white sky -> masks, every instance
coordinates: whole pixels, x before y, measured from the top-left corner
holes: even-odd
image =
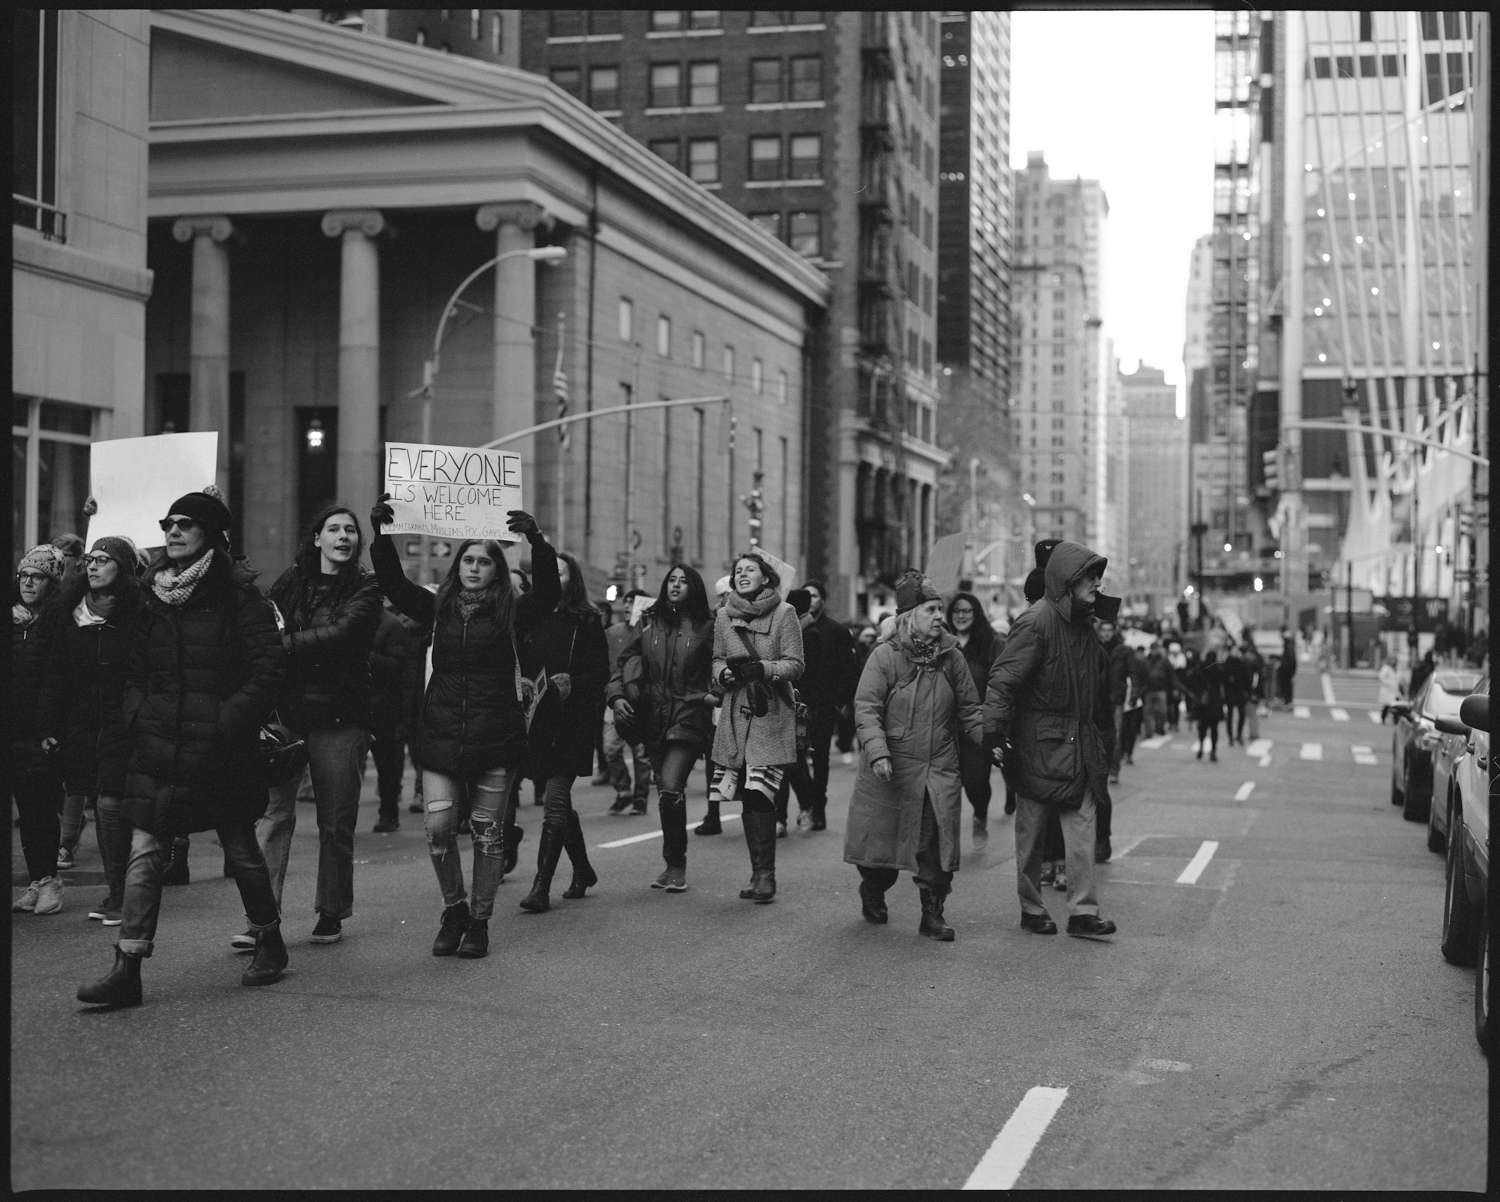
[[[1125,372],[1134,371],[1138,358],[1164,371],[1168,381],[1179,385],[1179,413],[1182,407],[1185,294],[1192,248],[1198,236],[1212,231],[1213,153],[1213,13],[1209,11],[1093,11],[1014,12],[1011,19],[1011,166],[1024,170],[1029,150],[1043,150],[1053,179],[1099,179],[1109,202],[1102,271],[1104,329]]]

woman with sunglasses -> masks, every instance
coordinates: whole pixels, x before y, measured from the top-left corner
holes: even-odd
[[[57,548],[44,544],[32,548],[22,559],[16,574],[16,598],[12,607],[11,714],[12,748],[10,760],[11,792],[19,813],[19,831],[30,882],[13,904],[12,911],[47,915],[61,911],[63,890],[57,864],[60,839],[59,812],[63,797],[62,778],[57,756],[43,746],[38,717],[39,700],[45,674],[49,637],[53,631],[54,604],[64,572],[64,558]]]
[[[256,939],[255,958],[240,978],[243,986],[263,986],[280,979],[288,961],[270,876],[255,835],[255,821],[265,810],[267,794],[259,745],[259,728],[270,712],[283,679],[285,655],[272,608],[254,584],[254,572],[231,558],[228,541],[231,513],[214,492],[189,493],[174,502],[162,524],[166,546],[147,568],[140,613],[132,629],[124,685],[124,719],[132,741],[125,783],[124,812],[133,828],[114,969],[98,982],[79,988],[79,1001],[117,1007],[141,1004],[141,960],[152,955],[171,837],[214,828]]]
[[[531,548],[532,588],[518,596],[500,543],[487,539],[466,539],[458,545],[445,580],[435,596],[406,577],[394,544],[381,528],[395,521],[385,493],[370,513],[375,534],[370,554],[382,591],[396,608],[433,632],[432,668],[421,711],[420,736],[425,822],[429,851],[445,905],[432,951],[435,956],[485,957],[488,950],[488,923],[504,868],[502,818],[511,785],[523,768],[527,751],[527,718],[517,644],[555,608],[562,596],[557,557],[529,513],[510,511],[509,530],[528,539]],[[469,819],[473,849],[473,891],[467,901],[458,842],[458,801],[465,793],[473,798]]]

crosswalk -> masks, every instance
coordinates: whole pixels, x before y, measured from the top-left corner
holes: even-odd
[[[1323,742],[1307,741],[1288,745],[1297,749],[1297,759],[1302,761],[1321,762],[1342,758],[1343,749]],[[1276,743],[1268,738],[1259,738],[1244,746],[1246,758],[1259,759],[1261,767],[1269,767],[1272,762],[1272,751]],[[1375,752],[1369,745],[1356,745],[1348,746],[1348,751],[1357,766],[1375,766],[1379,762]],[[1138,750],[1155,751],[1172,745],[1173,736],[1169,733],[1139,741],[1136,745]],[[1194,752],[1198,749],[1197,740],[1176,743],[1175,750]]]

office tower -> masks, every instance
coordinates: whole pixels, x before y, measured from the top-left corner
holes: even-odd
[[[1186,498],[1187,454],[1186,419],[1176,416],[1176,387],[1166,381],[1162,370],[1140,363],[1134,373],[1116,374],[1123,405],[1126,517],[1122,569],[1113,586],[1132,601],[1149,601],[1153,615],[1170,614],[1185,582],[1179,575],[1187,532]]]

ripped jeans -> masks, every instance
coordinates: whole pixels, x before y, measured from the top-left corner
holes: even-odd
[[[469,814],[473,848],[473,892],[470,901],[471,918],[486,921],[492,914],[495,895],[503,875],[502,814],[513,777],[519,772],[519,767],[500,766],[465,780],[424,769],[422,775],[425,832],[445,907],[465,900],[466,893],[457,835],[459,816],[457,801],[466,792],[472,805]]]

